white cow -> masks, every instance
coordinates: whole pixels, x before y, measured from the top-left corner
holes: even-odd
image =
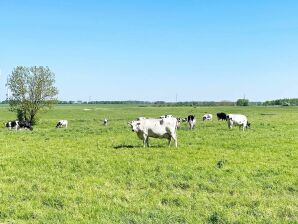
[[[56,126],[56,128],[60,128],[65,127],[66,129],[68,125],[68,121],[66,120],[59,120]]]
[[[153,118],[138,120],[130,122],[129,121],[129,125],[132,127],[132,131],[137,133],[138,137],[143,140],[144,147],[148,146],[149,148],[149,137],[158,138],[164,138],[168,139],[168,144],[170,145],[172,137],[173,139],[177,148],[177,139],[176,132],[177,122],[176,118],[168,117],[170,118],[157,119],[153,119]]]
[[[202,117],[203,121],[207,121],[210,120],[211,121],[213,117],[213,115],[211,114],[206,114]]]
[[[245,129],[250,127],[250,123],[248,121],[247,117],[245,115],[237,114],[227,114],[227,120],[228,126],[230,129],[234,126],[239,126],[240,129],[242,127],[243,132]]]
[[[181,123],[181,118],[179,117],[175,117],[172,115],[162,115],[161,114],[160,119],[168,118],[172,118],[176,119],[176,128],[179,129],[180,129]]]

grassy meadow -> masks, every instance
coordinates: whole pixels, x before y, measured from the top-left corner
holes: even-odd
[[[40,123],[31,131],[11,131],[4,128],[0,128],[0,223],[180,223],[298,223],[298,107],[157,107],[129,105],[62,105],[40,116]],[[142,142],[128,126],[127,122],[140,116],[151,117],[158,117],[163,114],[171,114],[182,117],[192,114],[198,115],[196,130],[188,131],[185,122],[178,132],[178,148],[168,147],[166,139],[150,139],[151,148],[143,148]],[[251,129],[245,132],[240,131],[238,127],[228,130],[226,122],[216,120],[216,112],[239,113],[247,115],[252,125]],[[2,123],[15,118],[15,114],[9,112],[7,106],[1,106],[0,111],[0,119]],[[66,129],[55,129],[58,119],[67,119],[70,126]],[[215,116],[213,121],[203,123],[200,118],[206,112],[211,113]],[[110,120],[107,127],[103,126],[101,121],[105,116]]]

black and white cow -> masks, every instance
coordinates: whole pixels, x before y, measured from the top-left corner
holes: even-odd
[[[5,124],[6,128],[11,129],[9,130],[14,129],[18,130],[19,128],[19,121],[17,120],[12,120],[14,121],[9,121]]]
[[[59,120],[56,126],[56,128],[60,128],[65,127],[66,129],[68,125],[68,121],[66,120]]]
[[[205,114],[205,116],[204,114],[202,118],[203,120],[204,121],[211,121],[213,117],[213,115],[211,114]]]
[[[107,126],[108,122],[108,119],[106,118],[104,118],[103,123],[104,126]]]
[[[30,122],[26,121],[22,121],[14,120],[15,121],[10,121],[5,124],[6,127],[11,130],[12,129],[18,130],[21,129],[28,129],[32,131],[33,129],[32,124],[31,126]]]
[[[188,115],[187,120],[189,127],[190,130],[194,129],[196,122],[196,120],[195,115]]]
[[[218,115],[217,116],[218,120],[227,120],[227,115],[225,113],[221,112],[216,114]]]

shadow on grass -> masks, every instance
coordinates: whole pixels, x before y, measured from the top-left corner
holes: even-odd
[[[140,148],[140,146],[126,145],[117,145],[119,146],[115,146],[112,148],[116,149],[127,148],[125,149],[132,148]]]
[[[119,145],[112,147],[115,149],[139,149],[144,148],[143,145],[134,145],[136,146],[132,145]],[[167,146],[168,145],[151,145],[148,147],[146,146],[145,148],[149,149],[152,148],[172,148]]]

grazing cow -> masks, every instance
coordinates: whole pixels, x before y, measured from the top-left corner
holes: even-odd
[[[66,120],[59,120],[56,126],[56,128],[60,128],[65,127],[66,129],[68,125],[68,121]]]
[[[19,125],[19,121],[17,120],[12,120],[14,121],[9,121],[5,124],[6,128],[8,128],[10,130],[13,128],[17,130],[18,130],[20,126]]]
[[[213,116],[212,114],[206,114],[201,118],[203,118],[203,122],[204,121],[212,120]]]
[[[128,123],[131,127],[133,132],[136,132],[138,137],[143,140],[144,147],[148,146],[149,148],[149,137],[158,138],[164,138],[168,139],[168,143],[170,147],[171,139],[174,139],[175,145],[177,148],[177,139],[176,132],[177,122],[176,118],[168,117],[169,118],[157,119],[150,118],[148,119],[136,120]]]
[[[176,119],[176,128],[179,129],[180,129],[181,118],[179,117],[177,117],[177,118],[172,115],[162,115],[161,114],[160,119],[168,118],[172,118]]]
[[[222,113],[217,113],[217,116],[218,120],[227,120],[227,115],[225,113],[221,112]]]
[[[107,126],[108,122],[108,119],[106,118],[104,118],[103,123],[104,126]]]
[[[161,115],[160,117],[161,119],[165,118],[169,118],[174,116],[172,115]]]
[[[250,123],[248,121],[247,117],[245,115],[237,114],[227,114],[227,119],[228,127],[231,129],[235,124],[235,126],[239,126],[239,130],[242,127],[243,132],[245,129],[250,127]]]
[[[187,120],[189,127],[190,130],[194,129],[196,122],[196,120],[195,115],[189,115],[187,118]]]

